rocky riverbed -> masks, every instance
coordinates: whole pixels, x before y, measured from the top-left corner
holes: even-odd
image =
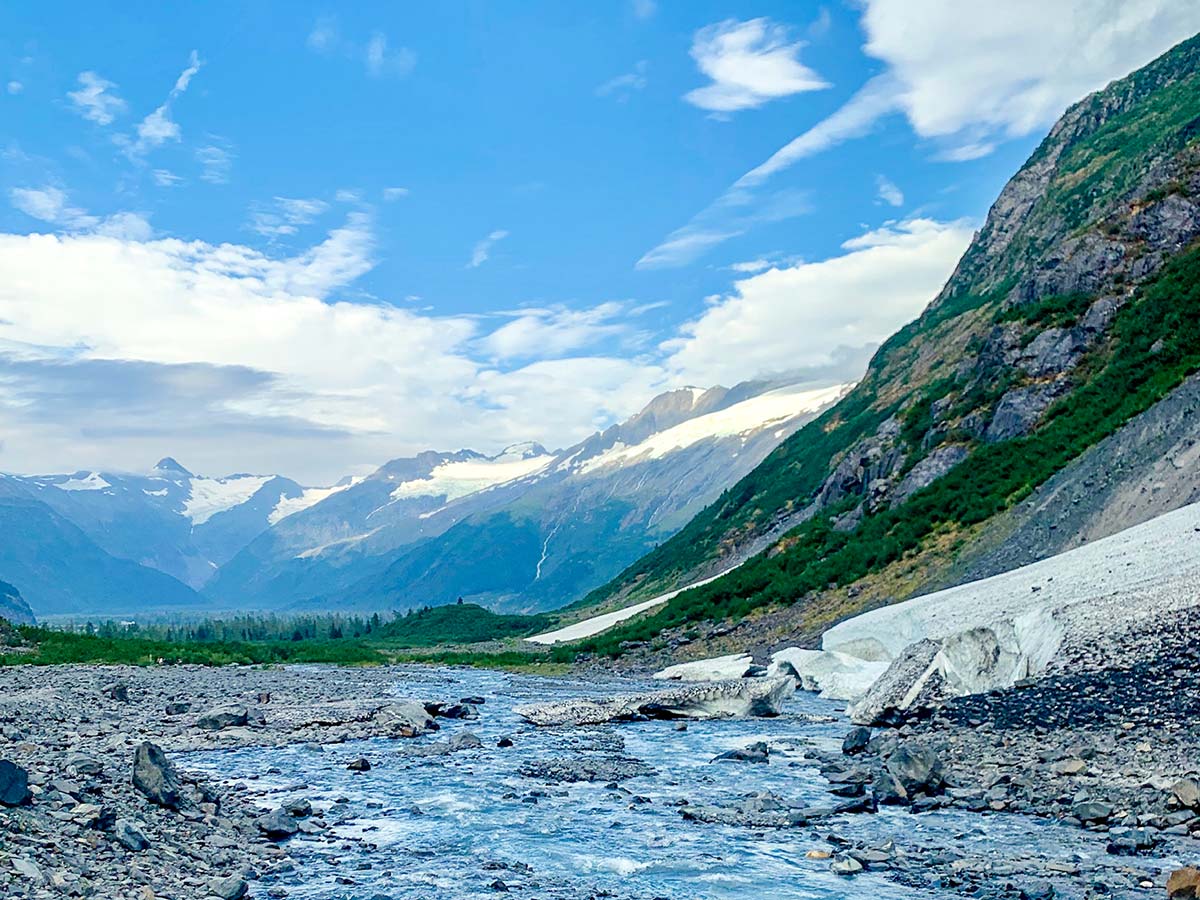
[[[663,691],[661,682],[548,680],[488,672],[437,669],[16,667],[0,671],[0,761],[0,861],[0,895],[13,897],[188,898],[289,897],[295,900],[372,900],[427,897],[483,897],[512,891],[538,897],[898,897],[961,895],[1021,898],[1163,896],[1168,873],[1198,856],[1192,832],[1198,800],[1182,785],[1188,745],[1169,747],[1185,728],[1152,736],[1150,721],[1113,720],[1086,745],[1065,728],[1014,727],[1015,712],[974,698],[901,728],[852,733],[836,705],[804,694],[785,701],[778,717],[664,721],[633,713],[615,724],[539,727],[517,712],[536,705],[604,701],[620,693]],[[1143,769],[1128,774],[1119,745],[1142,757]]]

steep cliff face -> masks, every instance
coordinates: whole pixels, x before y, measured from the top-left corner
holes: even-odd
[[[16,587],[0,580],[0,618],[12,624],[34,624],[35,620],[32,610],[24,600]]]
[[[857,580],[887,582],[889,572],[961,552],[991,518],[1013,506],[1083,452],[1162,399],[1200,364],[1200,335],[1195,324],[1200,302],[1200,36],[1183,43],[1152,64],[1071,107],[1004,190],[950,280],[922,316],[884,343],[856,390],[818,420],[802,429],[682,531],[583,602],[592,608],[616,605],[659,593],[753,556],[733,573],[701,589],[683,593],[654,616],[628,625],[595,645],[602,650],[691,622],[742,616],[759,607],[791,603],[808,609],[805,626],[816,629],[861,607],[904,596],[921,578],[889,583],[858,600]]]

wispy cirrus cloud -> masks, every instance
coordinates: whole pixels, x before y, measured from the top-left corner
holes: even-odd
[[[180,125],[173,119],[172,108],[175,101],[187,91],[192,79],[204,64],[194,49],[190,54],[188,65],[177,77],[165,101],[140,121],[135,128],[136,139],[125,135],[118,136],[116,140],[133,160],[141,159],[150,152],[170,142],[181,141],[182,131]]]
[[[467,268],[477,268],[489,259],[492,248],[500,241],[509,236],[509,231],[498,229],[491,232],[477,243],[473,249]]]
[[[92,71],[83,71],[78,76],[79,89],[67,94],[77,112],[86,119],[101,125],[108,125],[127,109],[127,102],[115,93],[117,85]]]
[[[306,39],[307,48],[317,53],[331,56],[335,55],[359,61],[369,76],[376,78],[388,76],[402,77],[409,74],[415,67],[417,60],[416,52],[405,46],[392,46],[388,34],[376,29],[364,43],[344,36],[335,16],[323,16],[318,18]]]
[[[645,60],[639,60],[629,72],[617,76],[603,83],[596,88],[595,92],[597,96],[602,97],[614,96],[619,102],[626,102],[634,92],[643,90],[648,85],[647,72],[649,63]]]

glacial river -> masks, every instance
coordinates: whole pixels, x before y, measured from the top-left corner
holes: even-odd
[[[840,706],[799,693],[779,718],[693,722],[682,732],[669,722],[623,724],[597,729],[537,729],[523,723],[511,710],[519,702],[645,689],[644,683],[591,684],[482,671],[414,668],[395,689],[401,697],[451,700],[474,695],[487,698],[476,721],[442,721],[441,733],[412,741],[373,740],[337,745],[195,753],[182,758],[184,766],[261,790],[264,807],[302,795],[320,811],[336,805],[333,818],[345,820],[325,834],[292,838],[288,845],[298,869],[257,886],[255,896],[277,887],[296,900],[359,900],[496,897],[498,880],[519,896],[543,898],[759,898],[932,897],[868,872],[848,880],[831,873],[828,860],[806,859],[807,850],[828,849],[827,834],[881,842],[894,837],[902,847],[951,847],[970,853],[1007,846],[1065,862],[1105,857],[1103,840],[1075,829],[1008,815],[984,817],[958,812],[912,815],[901,809],[837,818],[814,826],[774,831],[684,821],[675,802],[728,803],[753,792],[770,791],[799,804],[829,804],[827,785],[803,754],[805,747],[838,748],[848,725],[810,720],[840,713]],[[622,754],[650,763],[659,775],[630,779],[616,792],[603,783],[549,784],[518,773],[527,760],[573,758],[592,753],[611,733],[624,739]],[[406,755],[416,745],[448,738],[462,729],[479,735],[484,747],[429,759]],[[769,764],[711,761],[718,753],[765,739],[772,751]],[[348,772],[346,762],[360,754],[372,762],[371,772]],[[514,747],[497,748],[500,737],[512,738]]]

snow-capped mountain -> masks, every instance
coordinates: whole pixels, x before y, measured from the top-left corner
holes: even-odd
[[[814,391],[798,385],[757,383],[708,390],[685,388],[660,395],[634,417],[553,454],[536,444],[517,445],[491,457],[469,451],[447,454],[429,452],[391,462],[359,482],[273,525],[225,565],[204,591],[218,605],[399,609],[454,601],[459,596],[513,609],[544,609],[566,604],[599,584],[669,535],[762,460],[777,444],[841,395],[842,387]]]
[[[22,503],[31,526],[3,530],[7,547],[0,554],[0,569],[5,579],[14,582],[39,614],[112,610],[114,600],[123,611],[162,606],[205,605],[207,601],[195,593],[224,564],[256,536],[282,518],[328,497],[336,488],[305,488],[281,476],[238,474],[218,478],[195,475],[169,456],[145,473],[89,471],[39,476],[4,476],[0,502],[11,510]],[[86,558],[92,568],[129,570],[137,584],[100,588],[83,569],[73,577],[38,563],[51,558],[45,543],[62,543],[75,549],[52,558],[55,567],[67,567]],[[152,577],[151,573],[165,573],[170,579]]]
[[[564,450],[550,452],[536,442],[514,445],[493,456],[470,450],[425,453],[390,461],[366,477],[347,478],[330,487],[306,487],[279,475],[234,474],[222,477],[198,476],[168,456],[145,473],[85,471],[41,476],[0,475],[0,579],[14,584],[37,614],[117,614],[169,608],[400,608],[453,601],[458,595],[513,609],[542,609],[565,604],[600,583],[673,532],[769,453],[784,438],[835,399],[841,389],[814,391],[787,384],[745,384],[732,389],[681,389],[658,396],[635,416]]]

